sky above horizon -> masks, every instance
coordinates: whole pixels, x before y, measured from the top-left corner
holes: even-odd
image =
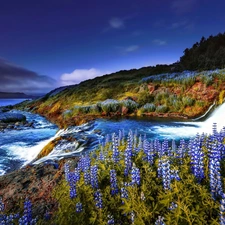
[[[185,48],[190,47],[204,36],[214,35],[225,32],[225,1],[221,0],[214,1],[208,0],[162,0],[158,1],[150,0],[116,0],[110,1],[97,0],[93,1],[87,0],[41,0],[37,1],[19,0],[9,0],[0,3],[0,26],[1,30],[0,41],[0,91],[21,91],[27,93],[43,93],[60,86],[74,84],[93,77],[121,70],[137,68],[159,64],[168,64],[178,61]]]

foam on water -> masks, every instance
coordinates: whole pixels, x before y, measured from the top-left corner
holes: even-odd
[[[216,108],[215,110],[210,116],[209,118],[204,121],[184,122],[176,122],[172,123],[168,126],[160,125],[162,126],[155,126],[155,132],[160,134],[162,136],[169,139],[184,138],[189,138],[194,137],[197,133],[201,134],[203,133],[207,134],[211,134],[212,132],[212,127],[213,123],[217,123],[217,130],[220,131],[225,127],[225,103]]]

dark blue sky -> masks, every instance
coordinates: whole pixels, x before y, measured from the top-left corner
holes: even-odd
[[[0,64],[15,67],[19,66],[36,73],[36,76],[45,75],[56,80],[56,84],[52,80],[49,84],[54,86],[74,83],[95,76],[124,69],[139,68],[143,66],[165,63],[172,63],[178,60],[186,47],[190,47],[203,36],[215,35],[221,32],[225,32],[225,1],[221,0],[216,1],[206,0],[140,0],[94,0],[41,0],[37,1],[17,0],[8,0],[0,2]],[[15,79],[24,79],[22,75],[15,75]],[[11,90],[9,84],[6,90]],[[10,77],[6,83],[11,81]]]

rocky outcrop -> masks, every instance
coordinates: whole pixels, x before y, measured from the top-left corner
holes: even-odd
[[[22,205],[27,197],[32,202],[33,208],[32,216],[42,218],[47,210],[50,214],[57,209],[57,203],[52,196],[52,192],[55,187],[64,177],[64,169],[63,165],[65,160],[60,161],[62,162],[57,163],[52,161],[37,165],[33,166],[27,166],[17,171],[15,171],[6,175],[0,176],[0,197],[2,197],[2,200],[5,205],[5,211],[14,213],[19,211]],[[73,158],[75,159],[70,160],[72,166],[74,167],[77,161],[77,158]]]
[[[4,113],[0,113],[0,122],[6,123],[17,122],[26,121],[26,117],[22,114],[16,113],[4,112],[6,113],[2,112]]]

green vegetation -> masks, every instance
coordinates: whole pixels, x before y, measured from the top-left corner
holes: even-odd
[[[184,51],[184,55],[180,58],[180,62],[177,65],[177,69],[184,70],[207,70],[219,68],[224,68],[225,66],[225,33],[221,34],[220,32],[218,35],[214,36],[211,35],[209,38],[202,37],[200,41],[201,42],[197,42],[190,48],[186,48]]]
[[[134,141],[137,137],[132,138],[132,131],[125,145],[123,139],[119,139],[119,147],[117,141],[113,135],[113,142],[107,143],[104,148],[103,145],[90,156],[81,157],[80,162],[76,170],[66,171],[65,175],[67,180],[63,180],[55,190],[53,195],[59,202],[59,208],[53,219],[58,224],[139,224],[147,225],[154,224],[160,217],[165,219],[163,224],[170,225],[214,224],[219,225],[219,200],[222,197],[213,198],[213,194],[211,180],[210,156],[215,153],[210,152],[210,146],[220,146],[219,142],[215,139],[204,136],[200,137],[198,136],[188,145],[182,140],[178,148],[173,145],[168,148],[168,142],[164,141],[161,148],[159,143],[155,142],[154,146],[146,140],[142,141],[141,139]],[[76,196],[72,197],[70,193],[72,186],[69,185],[71,176],[77,177],[76,186]],[[161,177],[160,172],[163,167],[164,163],[169,163],[165,173],[170,173],[172,178]],[[197,167],[201,165],[194,161],[200,159],[204,169],[202,170],[203,174],[199,177],[199,169],[194,170],[195,162]],[[97,201],[95,195],[96,191],[101,194],[101,202]],[[127,162],[131,162],[128,175],[126,172]],[[96,177],[92,173],[94,167],[97,170]],[[224,159],[221,163],[221,168],[225,168]],[[112,178],[112,171],[116,173],[116,178]],[[133,152],[131,158],[129,158],[129,151]],[[135,171],[140,171],[135,176]],[[115,223],[109,223],[112,219]],[[223,176],[225,171],[221,170]],[[92,178],[97,180],[92,182]],[[164,179],[169,179],[166,183]],[[94,182],[97,186],[93,187]],[[81,204],[82,208],[77,207]],[[137,177],[140,177],[140,183]],[[90,183],[87,182],[90,177]],[[223,186],[225,181],[223,178]]]

